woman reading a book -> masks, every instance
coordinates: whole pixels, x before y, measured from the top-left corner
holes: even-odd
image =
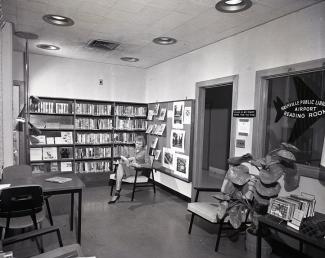
[[[135,142],[135,156],[126,158],[128,157],[121,156],[121,159],[120,163],[117,168],[116,177],[116,184],[115,193],[111,200],[107,203],[111,204],[117,202],[120,196],[121,189],[122,179],[135,175],[135,168],[144,167],[151,167],[151,162],[148,154],[147,153],[146,142],[144,137],[142,136],[137,136]]]

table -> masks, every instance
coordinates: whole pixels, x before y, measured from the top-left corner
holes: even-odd
[[[43,194],[47,196],[67,194],[71,194],[70,219],[70,230],[73,231],[74,209],[74,194],[78,194],[78,207],[77,234],[77,241],[80,245],[81,241],[81,230],[82,208],[82,190],[85,186],[83,182],[79,178],[76,174],[72,173],[47,173],[43,174],[36,174],[31,177],[21,178],[15,178],[14,180],[8,181],[4,180],[0,183],[7,184],[11,184],[11,186],[28,185],[40,185],[43,190]],[[60,184],[60,183],[47,182],[46,179],[55,176],[60,176],[65,177],[73,179],[68,182]]]
[[[62,257],[69,258],[75,258],[83,256],[83,254],[81,248],[78,244],[74,244],[70,245],[58,248],[36,256],[30,257],[33,258],[64,258]]]
[[[261,232],[262,232],[264,228],[269,228],[282,233],[299,240],[299,251],[303,254],[303,244],[306,243],[322,250],[325,250],[325,239],[320,239],[313,237],[304,234],[299,231],[287,226],[286,222],[282,222],[274,216],[268,214],[264,216],[259,217],[258,222],[259,222],[258,227],[258,235],[257,240],[256,257],[261,258],[261,242],[262,236]],[[317,213],[316,211],[315,216],[318,220],[319,219],[325,220],[325,214]]]

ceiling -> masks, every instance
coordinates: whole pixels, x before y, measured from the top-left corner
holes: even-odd
[[[35,33],[39,35],[39,39],[30,41],[30,52],[34,53],[81,59],[100,62],[146,68],[215,42],[269,21],[325,0],[252,0],[253,6],[249,9],[240,13],[229,14],[218,12],[214,7],[218,0],[2,0],[4,12],[7,19],[15,24],[15,30]],[[72,18],[76,24],[70,27],[59,27],[45,23],[41,17],[46,14],[57,14]],[[101,51],[87,48],[87,42],[92,39],[102,39],[122,43],[115,51]],[[173,37],[178,40],[177,44],[164,46],[155,44],[151,41],[158,36],[166,36]],[[35,46],[41,43],[53,44],[60,47],[60,51],[48,51],[39,49]],[[14,50],[24,50],[24,41],[15,37],[14,42]],[[119,59],[124,56],[138,57],[140,61],[136,63],[126,63]]]

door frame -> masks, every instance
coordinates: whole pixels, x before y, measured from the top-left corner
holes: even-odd
[[[202,174],[203,145],[204,132],[205,108],[205,103],[206,89],[211,88],[224,86],[232,84],[233,88],[232,95],[232,110],[236,110],[238,99],[238,75],[234,75],[225,77],[213,79],[205,81],[201,81],[196,83],[195,97],[195,120],[194,139],[193,144],[194,148],[193,153],[193,172],[192,199],[194,195],[194,187],[198,185],[199,179]],[[235,152],[235,141],[236,125],[233,118],[231,119],[230,145],[229,152],[229,156],[233,156]]]

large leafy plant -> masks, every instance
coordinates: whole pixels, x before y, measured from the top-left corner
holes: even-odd
[[[296,161],[295,155],[299,150],[294,145],[286,143],[281,143],[279,147],[269,152],[265,157],[258,159],[254,158],[251,154],[246,154],[240,157],[233,157],[228,160],[230,167],[226,174],[222,187],[221,192],[214,196],[219,202],[217,215],[220,219],[228,217],[230,223],[236,230],[248,219],[252,219],[252,228],[256,228],[258,216],[266,213],[270,198],[276,197],[279,193],[281,188],[279,181],[282,176],[284,180],[284,186],[286,191],[291,191],[295,189],[299,186],[299,176],[297,172],[295,161]]]

